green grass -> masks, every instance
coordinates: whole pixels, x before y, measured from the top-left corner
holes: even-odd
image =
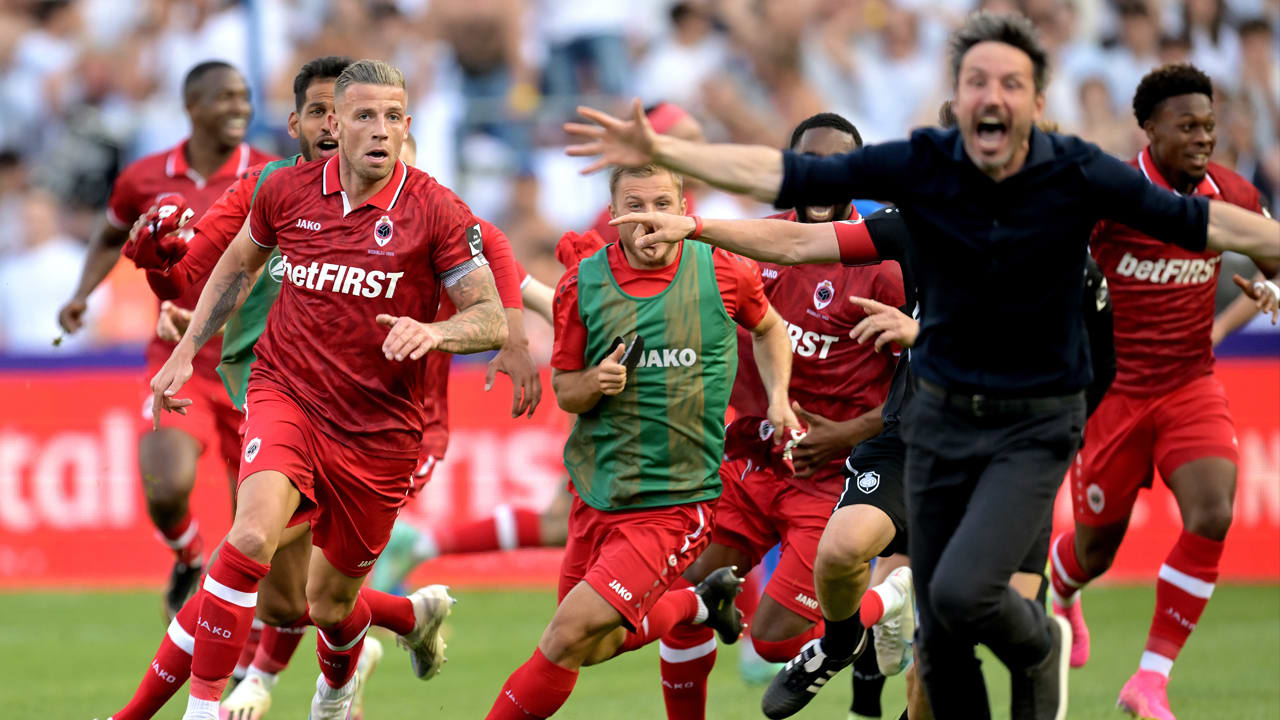
[[[162,633],[158,595],[150,593],[44,593],[0,594],[0,684],[5,718],[75,719],[103,718],[120,707],[133,690]],[[425,684],[411,677],[406,655],[384,636],[387,654],[368,687],[366,717],[372,720],[412,718],[482,719],[508,673],[529,656],[554,606],[550,592],[461,592],[451,621],[450,662],[441,676]],[[1280,714],[1280,587],[1219,587],[1175,671],[1170,698],[1180,719],[1217,718],[1275,720]],[[1093,658],[1087,667],[1072,673],[1071,719],[1121,719],[1114,706],[1116,692],[1135,667],[1146,633],[1155,593],[1151,588],[1101,588],[1089,591],[1085,601],[1093,633]],[[663,718],[656,648],[651,647],[584,671],[573,696],[557,717],[597,720]],[[722,648],[711,686],[709,718],[758,718],[761,689],[744,685],[737,674],[737,648]],[[271,718],[304,718],[317,673],[312,637],[308,637],[277,689]],[[847,672],[840,676],[798,717],[844,720],[850,693]],[[985,667],[997,717],[1007,717],[1007,677],[999,663],[988,658]],[[886,711],[901,709],[902,680],[896,677],[885,687]],[[183,691],[158,717],[178,719],[186,699]]]

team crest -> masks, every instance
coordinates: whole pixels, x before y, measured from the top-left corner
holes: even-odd
[[[880,477],[876,471],[868,471],[859,475],[856,482],[858,489],[865,494],[870,494],[876,490],[880,484]]]
[[[393,238],[393,224],[389,216],[384,215],[376,222],[374,230],[374,238],[377,244],[381,247],[386,245]]]
[[[468,244],[468,248],[472,256],[480,254],[483,249],[483,240],[481,227],[478,223],[466,229],[466,239]]]
[[[829,280],[824,280],[820,282],[815,290],[813,299],[816,308],[820,310],[828,306],[834,297],[834,288],[833,283]]]
[[[769,440],[774,432],[774,427],[769,420],[762,420],[758,429],[759,436],[761,441],[765,441]]]
[[[1103,491],[1099,485],[1095,484],[1090,484],[1086,490],[1086,501],[1091,511],[1096,514],[1101,513],[1105,506],[1105,497]]]
[[[261,441],[259,437],[252,438],[245,449],[244,458],[246,463],[252,463],[260,449]]]

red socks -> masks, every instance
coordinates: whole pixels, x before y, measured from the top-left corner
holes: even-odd
[[[532,657],[510,675],[504,684],[485,720],[523,720],[548,718],[556,712],[567,700],[576,682],[578,671],[561,667],[548,660],[539,649],[535,649]]]
[[[659,645],[660,665],[663,694],[668,720],[705,720],[708,679],[716,659],[717,649],[714,631],[705,625],[678,624],[662,637]]]
[[[638,649],[666,635],[672,628],[681,623],[691,623],[696,617],[700,607],[698,597],[690,590],[681,589],[667,591],[643,619],[640,626],[633,631],[628,632],[624,641],[615,655]]]
[[[203,543],[199,531],[199,524],[188,511],[178,522],[167,528],[158,528],[162,540],[176,553],[178,561],[188,566],[199,565],[202,560]]]
[[[1059,535],[1052,541],[1050,554],[1051,566],[1050,576],[1053,588],[1054,598],[1060,605],[1069,606],[1074,603],[1076,593],[1093,578],[1082,569],[1077,558],[1075,547],[1075,533],[1073,529]]]
[[[473,553],[541,546],[540,513],[522,508],[514,508],[506,504],[495,506],[493,516],[472,522],[438,528],[431,531],[436,543],[438,554],[442,555],[464,553]]]
[[[187,601],[171,623],[148,669],[133,696],[124,708],[110,716],[114,720],[141,720],[153,717],[185,683],[189,677],[194,639],[193,632],[196,626],[197,604],[194,597]]]
[[[1173,663],[1199,619],[1213,591],[1224,543],[1192,534],[1184,530],[1159,571],[1157,585],[1155,613],[1141,664],[1142,669],[1155,671],[1167,676]]]
[[[412,603],[408,598],[374,590],[368,587],[362,587],[358,595],[367,605],[370,610],[372,624],[389,630],[399,635],[406,635],[411,632],[416,623],[416,616]]]
[[[287,626],[277,627],[268,625],[263,628],[261,639],[252,662],[252,667],[256,670],[269,675],[276,675],[287,666],[303,637],[307,627],[311,625],[309,614],[305,614],[300,618]]]
[[[237,661],[232,676],[238,680],[243,679],[256,654],[265,626],[263,622],[255,617],[252,621],[250,633]]]
[[[758,655],[763,659],[770,662],[783,663],[788,662],[798,654],[803,646],[811,640],[824,636],[824,626],[823,622],[818,622],[802,634],[792,637],[777,641],[767,641],[752,637],[751,642]]]
[[[358,596],[353,610],[345,619],[333,626],[325,628],[318,628],[317,651],[322,673],[330,687],[337,688],[344,686],[354,674],[356,666],[371,619],[370,607],[362,596]]]
[[[205,577],[202,588],[195,597],[199,609],[194,638],[191,684],[191,695],[199,700],[216,701],[220,698],[242,648],[248,637],[257,600],[257,584],[269,571],[269,566],[252,560],[230,543],[225,542]]]

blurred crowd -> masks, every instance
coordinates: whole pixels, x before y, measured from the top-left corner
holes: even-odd
[[[868,143],[900,137],[913,127],[932,123],[951,86],[945,59],[947,34],[973,9],[1023,12],[1037,25],[1053,56],[1046,114],[1061,127],[1127,159],[1145,143],[1129,105],[1141,75],[1163,62],[1192,62],[1214,77],[1218,128],[1216,159],[1254,181],[1275,206],[1280,180],[1280,0],[814,0],[0,0],[0,293],[0,352],[50,352],[55,316],[75,286],[86,241],[99,223],[112,179],[126,163],[176,144],[188,131],[179,88],[186,70],[203,59],[225,59],[243,70],[255,94],[251,142],[283,155],[295,151],[284,131],[296,67],[312,57],[329,53],[389,59],[406,72],[420,167],[455,189],[481,215],[504,227],[529,271],[552,284],[560,274],[551,249],[562,231],[585,229],[608,200],[603,178],[579,176],[580,162],[564,156],[561,125],[581,102],[621,112],[631,97],[675,103],[690,111],[708,140],[784,145],[794,124],[818,111],[836,111],[853,120]],[[150,331],[155,309],[136,273],[122,267],[91,301],[90,332],[63,347],[136,341]],[[710,216],[759,216],[767,208],[705,191],[697,199],[700,213]]]

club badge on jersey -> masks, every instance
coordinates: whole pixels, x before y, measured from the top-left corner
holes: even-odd
[[[388,215],[382,215],[375,224],[374,233],[374,238],[379,247],[383,247],[392,239],[394,227],[392,221]]]
[[[815,307],[820,310],[828,306],[834,298],[834,287],[832,282],[828,279],[820,281],[815,290],[813,299]]]

